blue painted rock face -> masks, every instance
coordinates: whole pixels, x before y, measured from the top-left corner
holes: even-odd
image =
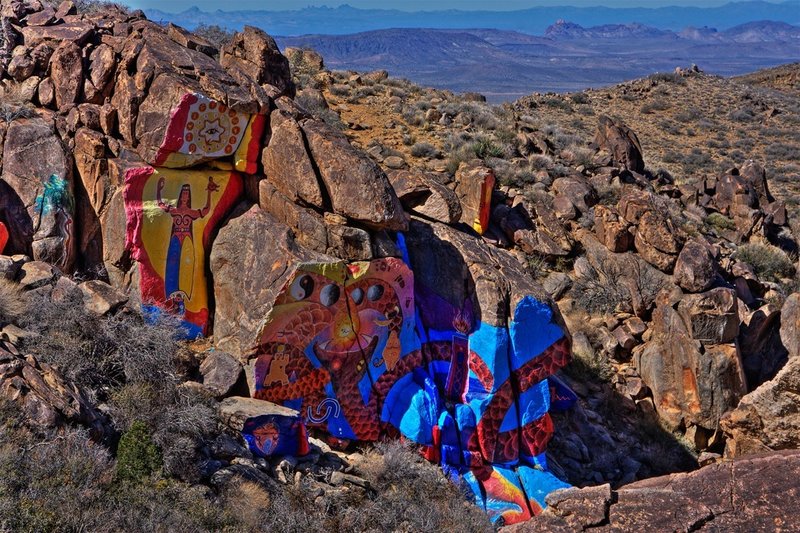
[[[352,263],[302,263],[282,289],[260,332],[255,368],[256,398],[272,401],[301,411],[308,426],[321,429],[339,441],[374,441],[384,436],[402,436],[419,444],[427,458],[440,463],[453,479],[471,489],[477,501],[493,518],[507,524],[526,520],[543,509],[545,494],[567,485],[548,473],[544,453],[554,427],[548,414],[553,390],[563,408],[573,399],[564,385],[547,378],[569,361],[570,339],[549,304],[529,294],[516,301],[506,326],[479,320],[480,302],[468,297],[458,305],[415,278],[407,250],[404,260],[392,258]],[[249,442],[257,435],[245,432]],[[398,245],[405,248],[402,234]]]

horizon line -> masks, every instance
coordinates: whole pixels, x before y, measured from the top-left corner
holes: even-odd
[[[617,7],[599,4],[590,6],[579,6],[567,4],[560,4],[533,6],[525,8],[503,9],[458,9],[406,10],[398,8],[368,8],[356,7],[343,3],[333,7],[326,5],[308,5],[294,9],[246,9],[228,10],[218,9],[206,11],[194,5],[180,11],[170,11],[159,8],[143,8],[142,11],[156,11],[173,15],[177,15],[192,11],[196,11],[208,14],[219,13],[289,13],[298,12],[310,9],[324,9],[335,10],[343,8],[349,8],[361,11],[373,11],[396,12],[409,14],[442,13],[510,13],[546,8],[594,9],[599,8],[610,10],[643,10],[654,11],[673,8],[687,8],[703,10],[717,9],[732,4],[761,3],[777,5],[786,4],[800,4],[800,0],[729,0],[714,6],[694,6],[689,0],[685,0],[686,4],[673,4],[654,7],[642,6]]]

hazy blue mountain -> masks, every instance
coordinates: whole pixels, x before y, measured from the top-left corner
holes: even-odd
[[[280,46],[313,48],[322,54],[329,68],[364,71],[384,68],[394,76],[405,77],[421,84],[458,91],[479,91],[494,101],[511,100],[536,91],[573,91],[612,84],[658,72],[667,72],[696,63],[707,72],[723,75],[736,75],[800,59],[800,27],[779,22],[757,21],[720,31],[706,28],[689,28],[679,33],[640,25],[606,25],[586,28],[575,23],[560,21],[545,30],[546,37],[489,29],[442,30],[438,29],[388,29],[345,35],[310,35],[295,37],[276,37]]]
[[[292,11],[222,11],[206,12],[193,8],[180,13],[169,13],[158,10],[145,10],[151,20],[172,22],[191,29],[200,24],[214,24],[233,29],[240,29],[247,24],[260,27],[272,34],[290,36],[309,34],[348,34],[388,28],[414,28],[459,29],[485,27],[540,35],[552,24],[561,18],[585,27],[638,23],[647,26],[678,31],[688,26],[709,26],[721,31],[756,20],[773,20],[795,25],[800,24],[800,0],[789,0],[781,3],[758,1],[737,2],[710,8],[686,7],[642,8],[570,7],[539,7],[523,10],[502,12],[490,11],[460,11],[456,10],[416,12],[378,9],[359,9],[344,5],[335,8],[313,7]]]

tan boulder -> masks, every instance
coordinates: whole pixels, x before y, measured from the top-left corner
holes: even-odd
[[[229,223],[221,229],[211,249],[210,266],[214,282],[214,294],[216,305],[214,336],[217,347],[243,360],[255,345],[257,331],[287,279],[293,275],[295,265],[302,261],[320,260],[335,261],[331,258],[306,250],[297,245],[291,232],[259,207],[254,206],[244,213],[231,219]]]
[[[404,208],[413,213],[432,220],[448,224],[453,224],[459,221],[462,215],[462,209],[457,195],[450,189],[438,181],[431,175],[424,172],[404,170],[397,170],[388,172],[389,180]]]
[[[373,229],[404,230],[407,225],[405,213],[385,173],[364,153],[354,148],[343,134],[320,120],[308,119],[300,123],[307,140],[311,155],[327,192],[333,212],[363,224]]]
[[[614,208],[602,205],[596,205],[594,209],[595,231],[597,239],[610,251],[618,253],[625,252],[633,246],[634,236],[630,229],[630,224],[623,218],[619,214]]]
[[[706,335],[695,328],[700,321],[696,314],[690,328],[684,317],[686,312],[682,313],[667,305],[659,305],[653,314],[652,335],[648,342],[634,349],[633,357],[638,371],[647,386],[651,389],[656,409],[661,419],[673,430],[691,425],[698,426],[710,434],[717,430],[720,418],[727,411],[736,406],[746,391],[745,379],[738,347],[734,337],[729,344],[710,344],[694,339],[693,335]]]
[[[70,105],[77,103],[82,92],[84,76],[83,72],[81,48],[72,41],[66,41],[57,47],[50,60],[51,76],[55,90],[55,102],[58,109],[62,111]]]
[[[279,111],[274,111],[271,118],[272,124],[270,139],[262,154],[262,162],[267,180],[279,191],[290,200],[301,205],[309,205],[321,208],[325,207],[318,177],[306,149],[303,133],[298,123],[290,117],[283,117],[282,121],[275,123]]]
[[[78,287],[83,294],[84,307],[89,311],[97,315],[104,315],[115,311],[129,300],[127,295],[115,289],[111,286],[104,282],[99,280],[91,280],[79,284]]]
[[[462,210],[461,221],[481,234],[487,229],[491,214],[491,199],[496,180],[493,170],[485,166],[480,160],[476,159],[471,161],[461,163],[456,173],[455,180],[455,192],[460,202]]]
[[[244,30],[235,34],[231,42],[222,48],[220,56],[220,63],[227,69],[240,69],[261,86],[265,84],[275,87],[279,94],[286,94],[293,97],[295,88],[291,78],[288,59],[281,54],[273,38],[262,30],[251,26],[245,26]]]

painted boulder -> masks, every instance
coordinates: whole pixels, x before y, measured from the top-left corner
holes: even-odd
[[[407,259],[389,258],[364,262],[300,263],[279,294],[260,331],[255,364],[255,397],[299,410],[307,426],[327,432],[335,443],[402,436],[421,445],[426,458],[440,463],[453,480],[472,490],[477,502],[496,520],[507,524],[523,521],[542,510],[546,493],[567,486],[548,472],[544,452],[554,427],[548,414],[553,386],[547,378],[569,361],[570,339],[548,304],[530,295],[520,298],[506,327],[481,321],[470,298],[457,306],[416,281]],[[562,392],[557,398],[569,401],[569,395]],[[403,248],[402,233],[397,244]]]
[[[127,170],[125,181],[124,198],[127,217],[126,245],[140,265],[140,285],[142,304],[147,313],[156,314],[166,311],[181,318],[189,338],[207,334],[209,325],[209,302],[206,266],[212,239],[223,219],[238,202],[243,192],[242,178],[231,170],[179,170],[146,167]]]

